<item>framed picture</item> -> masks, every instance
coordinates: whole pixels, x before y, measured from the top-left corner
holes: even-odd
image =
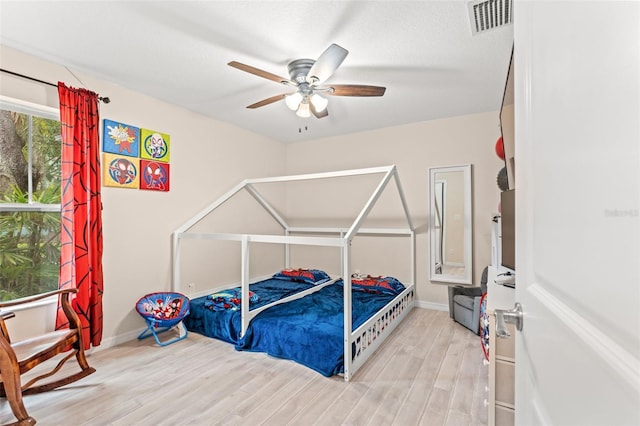
[[[147,129],[141,129],[141,138],[140,136],[141,144],[140,158],[145,159],[168,163],[170,160],[170,136],[167,134]]]
[[[140,162],[140,190],[147,190],[162,191],[166,192],[169,191],[170,185],[170,165],[166,163],[141,159]]]
[[[109,187],[131,188],[138,189],[140,185],[139,166],[140,159],[106,153],[103,153],[103,185]]]
[[[133,157],[139,157],[140,147],[140,128],[106,119],[103,119],[103,152]]]

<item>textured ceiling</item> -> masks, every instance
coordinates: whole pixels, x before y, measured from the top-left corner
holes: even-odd
[[[500,109],[513,40],[513,26],[509,25],[477,35],[471,33],[467,3],[463,1],[84,1],[12,1],[0,0],[0,43],[153,97],[284,142],[307,140],[409,123]],[[229,67],[226,63],[235,60],[284,77],[288,77],[287,64],[292,60],[302,58],[316,59],[333,42],[349,50],[349,55],[327,83],[376,85],[387,87],[384,97],[329,97],[329,117],[300,119],[280,101],[257,109],[246,109],[247,105],[278,94],[291,92],[290,87]],[[32,77],[41,78],[34,69]]]

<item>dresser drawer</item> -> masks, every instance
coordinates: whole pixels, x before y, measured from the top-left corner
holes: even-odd
[[[495,360],[495,399],[497,403],[508,404],[513,407],[515,399],[514,397],[515,387],[515,364],[507,361]]]
[[[495,345],[495,353],[498,358],[507,358],[510,360],[515,360],[515,338],[516,332],[515,325],[511,324],[506,324],[511,337],[507,338],[496,338]]]
[[[509,408],[500,406],[495,406],[495,426],[513,426],[515,423],[515,411]]]

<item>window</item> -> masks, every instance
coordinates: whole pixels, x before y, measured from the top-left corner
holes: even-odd
[[[59,276],[61,200],[61,144],[59,114],[57,109],[7,99],[3,97],[0,101],[0,300],[9,300],[57,289]]]

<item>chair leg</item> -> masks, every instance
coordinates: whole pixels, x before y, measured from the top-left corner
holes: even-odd
[[[159,339],[157,335],[154,336],[159,346],[167,346],[171,344],[175,343],[186,338],[188,333],[185,327],[181,323],[176,326],[178,330],[179,334],[179,336],[169,340],[162,342]],[[163,331],[167,331],[172,329],[175,327],[173,327]]]
[[[160,346],[165,346],[187,338],[188,332],[182,321],[177,324],[173,326],[167,327],[161,327],[155,328],[154,323],[149,323],[147,327],[138,337],[139,340],[145,339],[145,338],[153,336],[156,342]],[[161,341],[158,335],[167,331],[174,329],[177,328],[179,335],[178,337],[165,341]]]
[[[83,371],[87,370],[91,370],[90,369],[95,371],[88,363],[84,350],[78,350],[76,354],[76,358],[79,365]]]
[[[11,383],[11,380],[8,380],[3,374],[4,386],[7,400],[12,411],[17,420],[16,425],[32,425],[36,423],[35,419],[29,416],[24,405],[19,382],[16,389],[16,385]]]
[[[17,359],[11,359],[7,350],[0,350],[0,369],[2,381],[2,386],[12,411],[18,422],[14,424],[23,425],[32,425],[36,423],[35,419],[29,416],[23,403],[21,386],[20,375],[17,369]],[[0,345],[3,345],[7,342],[3,339],[0,339]]]
[[[144,330],[139,334],[138,339],[141,340],[151,336],[155,335],[154,324],[152,323],[147,323],[147,328]]]

